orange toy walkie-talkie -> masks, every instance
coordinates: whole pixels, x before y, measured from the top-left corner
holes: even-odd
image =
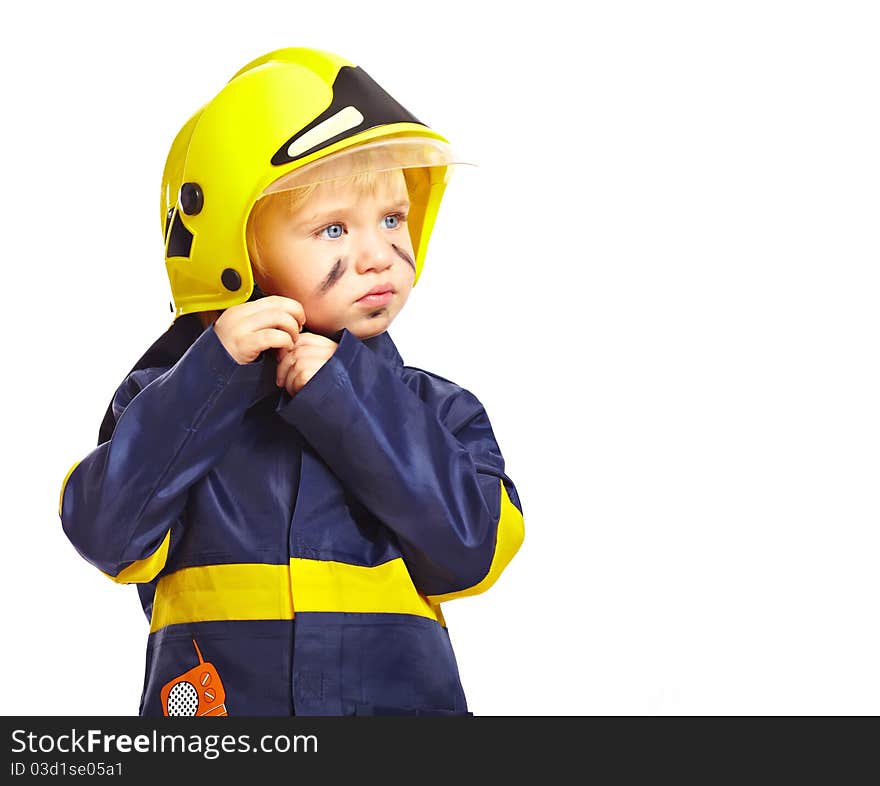
[[[198,665],[164,685],[160,694],[164,716],[228,716],[225,704],[225,691],[218,673],[213,664],[204,660],[195,639],[193,641],[199,661]]]

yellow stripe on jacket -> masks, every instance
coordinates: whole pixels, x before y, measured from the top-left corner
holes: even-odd
[[[296,612],[342,612],[411,614],[433,619],[445,626],[441,609],[416,590],[401,557],[371,568],[338,562],[291,558],[288,564],[275,565],[254,563],[209,565],[183,568],[160,578],[157,583],[150,630],[154,632],[170,624],[222,620],[292,619]]]

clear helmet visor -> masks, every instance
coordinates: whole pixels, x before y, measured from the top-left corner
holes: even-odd
[[[414,136],[385,138],[348,148],[316,160],[280,177],[264,189],[260,197],[313,185],[350,178],[361,174],[400,170],[431,169],[435,174],[432,180],[439,178],[441,182],[447,182],[453,168],[459,165],[474,166],[467,161],[457,160],[448,144],[438,139]]]

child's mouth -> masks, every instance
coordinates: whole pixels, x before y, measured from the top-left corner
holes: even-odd
[[[381,293],[367,294],[356,301],[357,303],[370,306],[383,305],[387,304],[392,299],[393,293],[390,289]]]

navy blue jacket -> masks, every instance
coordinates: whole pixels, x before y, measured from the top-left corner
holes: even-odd
[[[441,608],[443,601],[487,590],[514,555],[523,540],[522,509],[483,406],[472,393],[434,374],[404,365],[388,333],[362,340],[343,329],[335,353],[294,397],[275,385],[275,355],[267,351],[251,364],[237,364],[211,327],[198,326],[181,353],[145,355],[115,393],[96,448],[72,467],[63,481],[58,509],[64,531],[82,556],[117,582],[136,584],[150,625],[141,715],[235,715],[468,714],[468,708]]]

